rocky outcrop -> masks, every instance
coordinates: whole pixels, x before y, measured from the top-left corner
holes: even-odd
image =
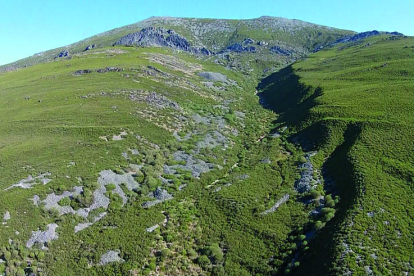
[[[285,194],[282,198],[277,201],[274,206],[273,206],[269,209],[261,213],[263,215],[264,215],[274,212],[278,209],[280,205],[288,201],[290,196],[289,194]]]
[[[90,45],[85,48],[84,52],[87,51],[91,50],[97,47],[96,46],[95,44],[91,45]]]
[[[356,34],[352,36],[347,36],[343,38],[341,38],[332,43],[332,44],[351,42],[355,42],[359,40],[373,36],[380,35],[381,33],[375,30],[371,31],[365,32],[363,32]]]
[[[241,43],[236,43],[227,47],[225,51],[222,52],[224,52],[228,51],[232,52],[241,53],[245,52],[249,52],[253,53],[256,52],[256,48],[253,46],[245,46]]]
[[[142,207],[145,208],[149,208],[153,206],[168,200],[170,200],[174,198],[173,195],[169,194],[167,191],[162,189],[163,188],[158,187],[153,193],[148,196],[152,197],[156,199],[152,201],[148,201],[142,204]]]
[[[388,34],[398,36],[404,36],[404,34],[402,33],[397,32],[393,31],[395,32],[386,32],[386,34]]]
[[[346,36],[338,39],[332,43],[327,46],[320,46],[315,49],[314,52],[318,52],[319,51],[325,47],[331,47],[338,44],[343,43],[352,42],[356,42],[363,39],[373,36],[381,35],[382,34],[378,31],[374,30],[372,31],[363,32],[350,36]],[[402,34],[395,32],[391,33],[385,33],[387,34],[402,35]]]
[[[270,52],[280,55],[284,56],[288,56],[292,55],[292,52],[286,49],[284,49],[278,46],[274,46],[269,49],[270,51]]]
[[[70,54],[68,49],[65,49],[65,50],[59,53],[55,58],[57,58],[68,57],[69,55]]]
[[[196,54],[209,55],[212,53],[209,50],[203,47],[199,48],[193,47],[186,38],[178,34],[173,30],[168,30],[164,28],[160,27],[149,27],[143,29],[139,32],[129,34],[119,39],[113,46],[122,45],[129,46],[158,47],[167,47]]]
[[[114,72],[120,72],[125,70],[123,68],[113,67],[107,67],[102,69],[97,69],[96,72],[99,73]]]
[[[54,223],[53,224],[49,224],[47,225],[48,229],[44,231],[39,230],[35,231],[32,231],[32,235],[31,237],[26,244],[26,248],[31,248],[36,244],[44,245],[50,241],[58,239],[58,232],[57,234],[56,230],[58,227],[58,225]]]

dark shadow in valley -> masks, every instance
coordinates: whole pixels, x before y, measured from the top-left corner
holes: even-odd
[[[291,271],[291,275],[331,275],[336,273],[333,269],[333,263],[336,259],[339,239],[343,233],[343,223],[348,213],[357,198],[357,191],[355,173],[352,162],[349,158],[349,153],[360,133],[359,124],[339,122],[337,127],[333,121],[324,119],[310,110],[318,104],[316,99],[324,93],[320,87],[309,87],[300,82],[299,76],[295,74],[291,65],[269,76],[261,81],[257,88],[259,91],[260,103],[264,108],[272,110],[278,114],[278,118],[274,123],[279,130],[282,125],[288,127],[295,134],[290,136],[289,140],[299,145],[306,151],[318,149],[329,142],[329,132],[334,128],[338,131],[343,132],[343,142],[333,151],[324,164],[323,169],[323,177],[327,179],[325,189],[339,195],[341,200],[336,207],[337,211],[335,217],[330,221],[309,241],[309,250],[298,259],[300,266]],[[282,268],[277,275],[282,275],[286,272]]]
[[[324,189],[335,195],[340,195],[340,202],[335,206],[336,212],[335,217],[327,223],[325,227],[320,230],[314,238],[309,241],[309,245],[310,249],[300,261],[301,264],[297,270],[291,272],[295,275],[337,275],[340,271],[334,271],[333,263],[337,261],[339,244],[341,236],[345,235],[346,230],[343,224],[348,214],[352,207],[356,203],[358,188],[358,181],[355,173],[354,166],[350,160],[349,153],[359,136],[360,132],[360,127],[356,124],[349,124],[344,134],[344,142],[339,146],[335,150],[324,163],[322,172],[325,180],[325,185]]]
[[[319,87],[316,88],[302,84],[298,75],[296,75],[291,66],[289,66],[275,73],[272,74],[261,81],[257,88],[260,92],[258,94],[260,103],[264,108],[272,110],[280,116],[277,119],[274,123],[279,126],[283,125],[297,131],[305,129],[309,124],[309,122],[316,122],[319,118],[310,112],[311,108],[315,107],[317,98],[322,95],[322,89]],[[310,145],[302,144],[299,140],[295,142],[308,147]]]

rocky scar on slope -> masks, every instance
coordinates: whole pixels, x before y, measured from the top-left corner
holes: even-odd
[[[180,35],[173,30],[168,30],[162,27],[149,27],[145,28],[138,32],[129,34],[121,38],[116,42],[112,45],[115,46],[121,45],[128,46],[157,47],[166,47],[196,54],[208,55],[213,54],[204,47],[199,48],[191,46],[188,40],[184,37]]]

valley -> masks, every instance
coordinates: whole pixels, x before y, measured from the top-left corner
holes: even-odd
[[[0,68],[0,212],[3,223],[0,227],[0,273],[8,275],[343,275],[351,272],[357,275],[409,275],[412,271],[412,188],[414,160],[410,154],[413,142],[412,111],[414,40],[399,33],[373,32],[357,33],[283,18],[264,17],[251,20],[229,20],[166,18],[153,18],[105,33],[65,47],[42,53]]]

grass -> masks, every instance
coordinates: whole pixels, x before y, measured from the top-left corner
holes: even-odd
[[[198,60],[192,56],[157,48],[119,48],[119,54],[108,54],[109,48],[99,49],[72,58],[45,63],[0,75],[0,190],[4,189],[31,175],[36,176],[43,172],[50,172],[52,181],[46,185],[38,184],[27,190],[15,188],[0,193],[0,213],[10,210],[11,218],[0,230],[0,258],[6,260],[1,270],[9,274],[21,273],[23,269],[51,275],[124,275],[131,272],[139,274],[154,273],[155,267],[167,275],[194,272],[209,274],[225,273],[232,275],[255,273],[269,274],[286,260],[291,247],[295,245],[296,230],[308,222],[307,207],[293,200],[280,207],[279,211],[264,217],[258,213],[269,208],[286,192],[295,197],[293,186],[296,175],[296,156],[301,152],[293,147],[287,155],[279,139],[264,139],[257,143],[259,137],[268,134],[275,114],[261,107],[254,93],[257,81],[254,74],[248,77],[241,73],[227,70],[217,64]],[[42,206],[36,207],[30,199],[36,194],[43,200],[50,193],[62,194],[76,186],[83,186],[88,191],[75,199],[63,199],[58,204],[78,207],[91,202],[91,194],[97,187],[98,172],[109,169],[123,174],[132,163],[144,166],[134,177],[141,187],[133,193],[125,189],[129,202],[123,207],[113,185],[107,186],[107,196],[112,199],[106,216],[87,229],[74,234],[74,226],[86,220],[71,214],[61,216],[54,210],[45,210]],[[171,177],[173,184],[162,184],[159,176],[163,174],[163,164],[176,164],[172,154],[180,149],[200,159],[220,166],[196,180],[189,172],[183,171]],[[197,142],[209,132],[218,128],[214,125],[195,124],[191,118],[194,113],[209,117],[221,117],[226,123],[222,131],[230,141],[230,149],[202,149],[199,154],[191,153]],[[223,91],[212,90],[205,87],[193,66],[205,71],[221,72],[237,82],[237,86],[226,86]],[[46,229],[49,222],[58,224],[59,239],[47,243],[48,251],[43,252],[38,244],[29,250],[25,245],[33,231]],[[179,104],[181,111],[170,108],[158,109],[144,100],[131,101],[129,96],[131,92],[155,92]],[[147,209],[140,206],[150,199],[146,196],[160,185],[174,195],[174,199]],[[100,257],[109,250],[120,250],[120,257],[126,261],[99,267]],[[165,127],[178,128],[180,134],[195,132],[188,141],[178,142],[173,136],[173,131]],[[168,77],[145,75],[143,71],[149,64],[166,73]],[[108,67],[123,68],[121,72],[98,73],[94,70]],[[112,140],[113,135],[119,135],[123,130],[128,133],[121,141]],[[157,55],[169,63],[149,61],[152,55]],[[153,233],[148,233],[146,229],[156,224],[163,225]],[[186,117],[185,124],[174,124],[173,118]],[[246,119],[235,118],[234,111],[245,112]],[[91,73],[75,76],[74,71],[89,69]],[[259,163],[268,156],[274,161],[271,165]],[[229,182],[233,184],[215,193],[216,188]],[[180,192],[177,187],[187,183],[187,188]],[[240,180],[239,175],[249,174],[249,179]],[[238,129],[238,136],[229,133],[231,129]],[[130,149],[138,149],[139,155],[132,155]],[[100,209],[92,212],[95,216],[106,210]],[[270,257],[278,260],[268,265]],[[164,225],[165,213],[170,220]],[[128,160],[121,155],[128,152]],[[227,108],[223,105],[225,100],[229,102]],[[231,170],[235,163],[240,164]]]
[[[413,268],[409,260],[413,259],[412,230],[414,210],[411,206],[414,160],[411,153],[413,132],[413,107],[414,38],[404,37],[378,36],[345,47],[341,45],[313,54],[304,60],[296,63],[262,81],[261,86],[263,92],[262,96],[268,100],[270,107],[281,114],[275,124],[288,126],[289,133],[306,148],[319,150],[319,154],[314,159],[315,163],[325,168],[326,174],[333,178],[335,182],[334,190],[341,198],[335,218],[309,246],[314,249],[305,256],[295,275],[311,273],[319,275],[346,273],[348,271],[361,275],[370,270],[377,275],[409,273]],[[314,267],[315,261],[322,265]],[[368,214],[374,214],[371,218]]]
[[[214,62],[160,48],[104,47],[119,36],[142,27],[138,24],[75,45],[72,54],[95,42],[101,47],[66,59],[54,60],[0,75],[0,215],[10,210],[11,218],[0,229],[0,272],[12,275],[33,271],[40,275],[154,275],[157,270],[164,275],[196,274],[211,275],[337,275],[350,271],[359,275],[371,270],[376,274],[398,274],[412,271],[412,207],[413,158],[411,154],[413,127],[412,107],[414,43],[412,38],[383,36],[373,37],[355,44],[341,45],[313,54],[261,80],[258,88],[268,105],[264,109],[254,92],[264,69],[279,68],[291,60],[271,59],[263,52],[228,57],[233,70]],[[140,186],[132,191],[120,185],[128,200],[124,207],[115,183],[106,186],[106,194],[111,200],[109,207],[92,210],[90,218],[107,211],[107,215],[86,229],[74,234],[74,225],[87,222],[79,216],[70,214],[59,216],[56,209],[46,210],[41,203],[37,208],[30,199],[37,194],[42,200],[50,193],[62,194],[76,186],[84,186],[85,192],[76,198],[60,200],[59,205],[88,206],[98,185],[97,181],[101,170],[111,170],[119,174],[131,173]],[[312,32],[312,40],[304,39],[301,31],[297,37],[256,32],[233,19],[227,23],[239,26],[235,36],[205,37],[225,44],[247,37],[256,38],[278,35],[305,53],[320,43],[330,41],[347,31],[324,31],[310,27],[303,32]],[[324,185],[318,185],[309,193],[297,194],[294,185],[307,161],[300,146],[306,151],[319,150],[311,159],[315,168],[313,178],[324,178]],[[215,166],[197,178],[184,169],[166,173],[163,165],[185,165],[172,157],[178,150]],[[46,229],[49,223],[57,223],[59,238],[45,244],[50,249],[44,252],[38,244],[30,249],[25,246],[33,231]],[[229,148],[197,148],[197,143],[214,130],[219,130],[228,140]],[[31,189],[5,189],[21,180],[50,171],[52,181],[46,185],[38,184]],[[208,89],[198,71],[220,72],[236,82],[238,86],[215,83],[216,89]],[[148,209],[141,208],[158,186],[175,197]],[[109,250],[118,250],[123,262],[99,266],[101,256]],[[181,108],[156,108],[163,100],[147,98],[151,91],[166,98]],[[285,195],[291,196],[274,213],[261,215]],[[123,71],[100,73],[95,71],[107,67],[117,67]],[[174,130],[182,137],[191,132],[188,140],[179,142],[173,135]],[[270,138],[269,133],[275,128],[282,133],[281,138]],[[196,114],[203,116],[208,123],[197,123],[192,117]],[[87,69],[92,72],[75,77],[75,71]],[[143,165],[134,174],[132,164]],[[157,224],[158,228],[151,233],[146,230]],[[164,73],[154,73],[148,64]],[[322,197],[326,202],[326,207],[317,202]],[[112,138],[124,132],[120,141]],[[240,118],[237,111],[245,113],[245,118]],[[269,157],[271,164],[260,162]],[[320,209],[320,215],[309,214]]]

